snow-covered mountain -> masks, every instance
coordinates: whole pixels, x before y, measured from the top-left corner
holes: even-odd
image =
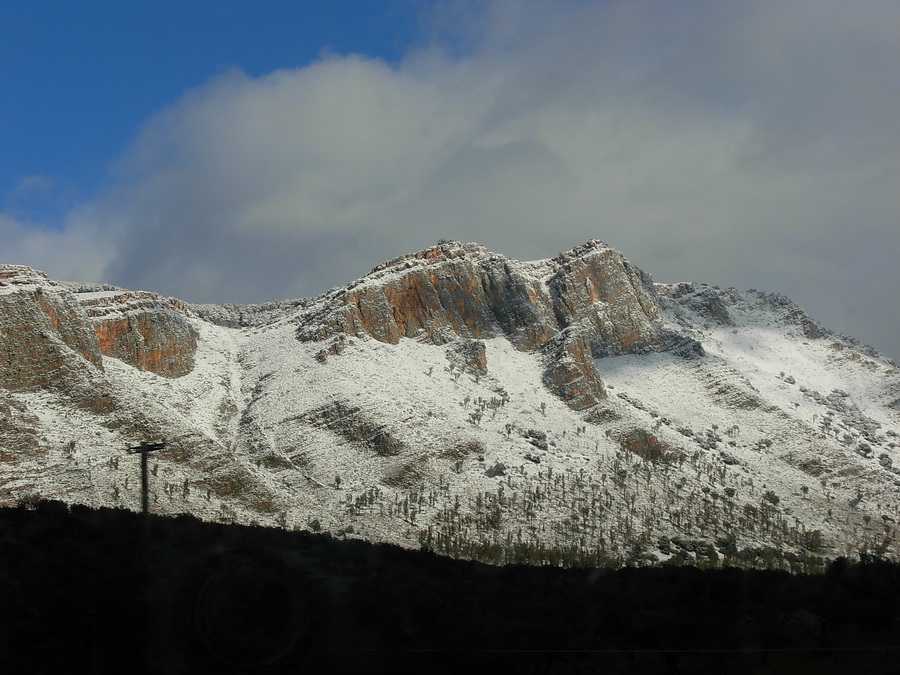
[[[687,284],[656,284],[615,250],[595,240],[549,260],[513,261],[474,244],[447,242],[382,264],[364,278],[315,298],[254,305],[192,305],[144,291],[54,281],[26,266],[0,265],[0,504],[11,505],[39,498],[140,509],[138,462],[125,449],[142,441],[165,440],[168,447],[151,458],[151,510],[161,513],[191,513],[205,519],[317,530],[495,562],[642,564],[665,560],[814,569],[826,558],[870,552],[896,559],[895,526],[900,513],[900,375],[894,363],[850,338],[831,333],[782,295]]]

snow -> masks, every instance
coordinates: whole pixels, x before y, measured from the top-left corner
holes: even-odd
[[[543,356],[518,350],[504,337],[484,340],[488,372],[481,376],[451,368],[445,347],[403,338],[395,346],[367,338],[347,338],[343,354],[317,358],[324,344],[297,340],[296,323],[303,312],[316,312],[325,301],[261,305],[254,317],[265,324],[238,330],[190,317],[199,334],[195,368],[182,378],[165,378],[104,356],[102,377],[123,410],[164,421],[172,438],[196,438],[201,455],[188,461],[159,460],[151,508],[167,513],[190,512],[203,518],[306,528],[316,519],[325,530],[416,547],[421,533],[454,527],[475,541],[520,536],[549,544],[582,540],[595,547],[604,541],[624,557],[630,536],[664,560],[655,543],[664,535],[709,541],[733,533],[743,546],[770,545],[775,532],[739,524],[745,508],[757,509],[770,490],[780,499],[773,513],[788,527],[822,530],[835,555],[843,555],[846,542],[858,542],[866,518],[900,517],[899,478],[878,460],[883,454],[900,465],[889,431],[900,433],[898,413],[883,404],[890,387],[900,387],[900,377],[889,363],[833,336],[813,340],[782,318],[785,310],[757,294],[726,293],[732,325],[719,323],[672,299],[663,303],[669,328],[699,340],[707,355],[693,360],[662,352],[603,358],[594,362],[609,392],[594,423],[551,394],[543,384]],[[140,508],[135,464],[123,449],[142,440],[51,392],[8,392],[36,416],[42,448],[31,457],[0,465],[0,476],[9,495],[36,491],[78,502]],[[654,464],[622,448],[623,440],[636,429],[649,433],[673,453],[671,462]],[[240,474],[253,498],[194,490],[183,496],[172,486],[208,484],[224,474]],[[380,454],[367,439],[350,437],[383,430],[404,447],[396,454]],[[381,281],[425,260],[402,259],[379,272]],[[484,528],[484,502],[502,505],[500,520]],[[114,298],[124,291],[94,291],[76,295],[84,302]],[[237,306],[207,313],[231,321],[242,314]],[[550,274],[550,262],[515,263]],[[255,494],[265,496],[271,508],[254,507]],[[797,544],[782,532],[786,548]]]
[[[99,299],[111,298],[128,293],[128,291],[120,290],[114,290],[112,291],[101,291],[77,293],[76,296],[80,301],[87,301]]]
[[[811,340],[793,327],[779,326],[778,316],[746,299],[743,305],[731,309],[735,326],[694,319],[692,336],[702,343],[707,356],[689,361],[667,353],[597,359],[597,366],[612,395],[637,404],[647,423],[664,417],[667,424],[657,429],[662,438],[678,440],[671,430],[690,428],[696,438],[710,429],[721,437],[716,448],[739,462],[735,467],[779,496],[781,508],[790,509],[791,517],[823,531],[834,540],[854,540],[864,506],[881,510],[878,515],[896,515],[898,508],[897,478],[875,460],[881,454],[896,457],[885,431],[899,427],[897,414],[878,404],[877,393],[898,376],[886,364],[860,358],[859,353],[837,345],[831,338]],[[821,425],[828,416],[855,439],[848,445]],[[868,432],[874,452],[868,459],[858,454],[856,445]],[[684,328],[684,314],[679,321],[670,313],[670,325]],[[862,494],[864,499],[855,509],[847,506]],[[690,448],[691,436],[679,440]]]

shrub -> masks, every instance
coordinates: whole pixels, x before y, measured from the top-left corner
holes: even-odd
[[[824,551],[825,547],[824,537],[822,531],[817,529],[803,533],[800,544],[812,553],[820,553]]]
[[[491,467],[486,470],[486,475],[491,478],[506,475],[506,471],[507,467],[502,462],[497,462]]]

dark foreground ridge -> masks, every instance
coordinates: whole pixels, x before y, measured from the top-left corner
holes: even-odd
[[[137,513],[45,502],[0,512],[0,658],[17,672],[100,673],[484,673],[860,672],[895,672],[900,650],[900,567],[877,560],[851,566],[839,559],[821,576],[792,575],[779,571],[708,570],[680,567],[604,570],[515,566],[499,567],[309,533],[205,523],[191,517],[152,518],[146,529]]]

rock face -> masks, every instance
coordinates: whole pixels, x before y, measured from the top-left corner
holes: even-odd
[[[638,352],[662,346],[669,339],[663,327],[662,314],[655,288],[649,276],[629,263],[619,252],[593,240],[553,259],[550,264],[556,269],[554,275],[547,281],[559,329],[581,326],[595,356],[615,355]]]
[[[41,272],[24,266],[0,264],[0,385],[11,390],[31,390],[43,388],[54,388],[81,375],[103,371],[99,342],[73,295]]]
[[[655,290],[648,276],[633,267],[620,253],[595,240],[551,260],[525,264],[492,253],[477,244],[446,243],[381,264],[368,276],[329,295],[307,314],[298,331],[300,340],[318,340],[340,333],[359,337],[367,335],[384,342],[395,343],[402,337],[419,338],[439,345],[460,337],[477,338],[505,335],[521,350],[537,349],[565,328],[581,324],[591,332],[591,348],[599,354],[629,353],[656,345],[663,333],[661,314]]]
[[[300,340],[319,340],[335,334],[372,337],[395,345],[401,337],[422,338],[434,344],[444,344],[460,337],[473,338],[492,337],[506,333],[519,348],[533,349],[553,336],[552,309],[540,282],[524,275],[504,258],[492,254],[478,244],[444,244],[382,264],[366,277],[328,296],[308,313],[298,332]]]
[[[696,317],[708,323],[723,326],[734,326],[735,324],[729,308],[745,306],[748,302],[774,310],[778,322],[782,325],[796,326],[808,339],[817,339],[829,335],[830,331],[814,320],[802,309],[785,296],[777,293],[768,293],[751,290],[741,294],[733,288],[726,289],[690,282],[684,282],[675,284],[655,284],[660,298],[677,316],[682,316],[685,308]]]
[[[567,402],[570,407],[576,410],[587,410],[607,396],[599,373],[594,364],[593,357],[589,343],[584,335],[565,330],[557,338],[546,345],[545,351],[549,356],[548,365],[543,374],[544,384],[554,393]]]
[[[105,355],[116,358],[141,370],[149,371],[168,377],[180,377],[193,370],[198,336],[197,330],[187,320],[187,309],[182,302],[163,298],[154,293],[126,291],[101,291],[78,294],[78,299],[88,316],[98,339],[100,351]]]
[[[37,417],[30,413],[25,405],[6,394],[0,390],[0,462],[14,461],[39,447],[39,435],[40,423]]]
[[[606,396],[592,358],[637,352],[660,348],[671,341],[664,328],[658,296],[650,278],[601,241],[593,240],[553,259],[529,263],[507,259],[476,244],[449,242],[381,264],[367,277],[327,295],[301,315],[297,335],[301,341],[319,341],[336,335],[367,336],[395,345],[402,336],[441,345],[461,338],[472,339],[506,336],[519,350],[542,350],[549,356],[545,383],[577,409],[587,408]]]

